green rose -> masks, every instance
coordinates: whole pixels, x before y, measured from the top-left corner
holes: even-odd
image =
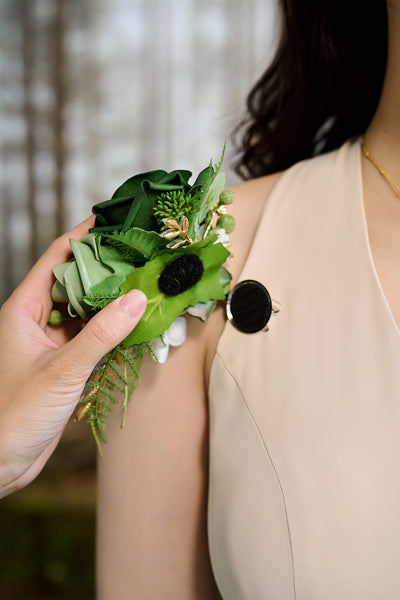
[[[118,296],[120,287],[125,281],[127,276],[133,273],[135,268],[132,264],[128,263],[117,249],[113,247],[101,245],[100,238],[93,234],[88,234],[79,242],[71,238],[70,243],[74,258],[67,263],[53,266],[53,272],[57,278],[52,290],[52,297],[55,302],[68,303],[68,312],[71,317],[78,317],[85,318],[92,307],[83,299],[92,287],[102,283],[104,291],[108,294],[110,298]]]
[[[109,232],[120,231],[124,232],[133,227],[141,228],[147,231],[158,231],[159,227],[153,213],[158,196],[164,192],[181,191],[187,192],[190,188],[188,181],[192,172],[184,170],[168,172],[161,170],[156,170],[133,176],[126,181],[116,190],[111,199],[100,203],[94,206],[92,211],[96,216],[95,226],[90,232]]]
[[[207,222],[224,188],[225,178],[224,174],[219,172],[220,164],[215,169],[211,164],[200,172],[193,185],[188,184],[192,173],[186,170],[176,170],[169,173],[162,170],[156,170],[136,175],[130,178],[117,189],[111,199],[93,206],[92,212],[96,216],[95,227],[90,230],[91,233],[109,234],[117,232],[126,232],[133,228],[141,229],[148,232],[159,232],[163,229],[163,225],[157,217],[162,211],[164,201],[166,209],[173,202],[178,202],[186,197],[191,205],[195,210],[192,215],[187,214],[189,221],[189,236],[194,240],[198,239],[197,233],[200,226]]]

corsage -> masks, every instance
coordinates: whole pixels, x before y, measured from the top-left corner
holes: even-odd
[[[133,289],[141,289],[147,297],[146,312],[135,329],[97,364],[87,382],[78,406],[77,421],[85,418],[90,425],[99,448],[106,441],[105,428],[108,414],[114,404],[121,402],[123,427],[128,402],[139,380],[140,364],[148,351],[157,362],[164,362],[167,358],[169,346],[179,345],[185,340],[186,324],[182,315],[187,314],[206,320],[215,307],[218,300],[224,300],[229,291],[231,276],[223,266],[229,255],[229,236],[235,225],[233,217],[227,214],[226,208],[233,200],[233,192],[224,189],[225,177],[221,170],[222,157],[217,165],[209,164],[197,177],[193,184],[188,183],[193,173],[185,170],[166,171],[156,170],[136,175],[130,178],[117,189],[111,199],[93,206],[95,225],[81,241],[70,240],[73,257],[68,263],[54,266],[55,282],[52,293],[54,302],[67,303],[68,318],[90,319],[95,313],[117,297]],[[63,318],[58,311],[52,311],[49,322],[56,325]]]

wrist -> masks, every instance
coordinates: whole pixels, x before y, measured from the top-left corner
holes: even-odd
[[[33,464],[23,464],[16,461],[5,464],[1,460],[0,471],[0,499],[22,489],[32,482],[41,471],[45,462],[40,459]]]
[[[13,435],[3,435],[1,440],[0,447],[0,498],[4,497],[21,489],[30,483],[36,476],[33,472],[33,465],[36,461],[32,458],[27,458],[21,451],[19,444],[15,442]]]
[[[0,464],[0,499],[12,493],[21,489],[22,485],[19,485],[20,473],[14,468],[9,464],[6,464],[2,457]]]

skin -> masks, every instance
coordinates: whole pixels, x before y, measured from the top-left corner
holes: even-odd
[[[79,399],[86,380],[100,358],[122,340],[133,329],[145,310],[146,300],[142,293],[135,291],[111,304],[94,318],[84,329],[77,334],[77,327],[69,322],[65,325],[53,328],[47,326],[48,316],[52,307],[51,288],[54,281],[52,266],[70,259],[69,238],[80,239],[94,222],[92,217],[54,242],[3,306],[0,311],[0,371],[3,375],[0,395],[0,497],[22,488],[35,478],[57,445],[59,438]]]

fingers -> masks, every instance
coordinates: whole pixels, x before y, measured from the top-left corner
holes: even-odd
[[[70,237],[79,241],[88,231],[88,229],[94,225],[94,216],[92,215],[84,221],[68,232],[67,232],[55,240],[32,268],[20,286],[21,291],[25,294],[28,293],[30,298],[41,300],[49,295],[54,280],[52,268],[55,264],[59,264],[65,262],[70,258],[71,252],[69,241]]]
[[[84,381],[100,359],[108,352],[120,343],[135,327],[144,313],[147,302],[146,296],[140,291],[133,290],[115,300],[93,317],[79,334],[66,344],[62,350],[63,360],[67,363],[66,368],[73,366],[79,365]]]

